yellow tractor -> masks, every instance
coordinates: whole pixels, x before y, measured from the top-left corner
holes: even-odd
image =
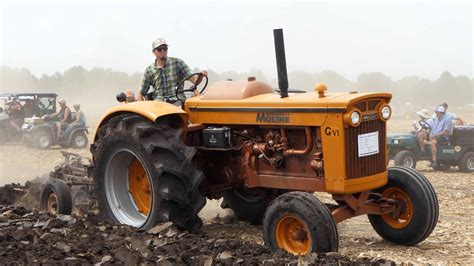
[[[276,93],[269,85],[252,77],[242,81],[221,81],[208,86],[201,89],[202,95],[182,100],[182,108],[160,101],[127,102],[125,97],[119,100],[126,102],[109,110],[101,119],[91,146],[95,191],[101,210],[110,221],[145,229],[151,228],[160,222],[171,221],[180,228],[195,232],[203,225],[198,213],[206,203],[206,199],[223,199],[222,207],[232,209],[239,218],[255,224],[262,224],[264,240],[269,247],[297,254],[338,251],[338,234],[336,224],[351,217],[367,214],[374,229],[384,239],[402,245],[413,245],[422,241],[431,234],[437,223],[439,207],[434,189],[426,178],[415,170],[402,167],[387,168],[386,139],[386,125],[391,115],[390,93],[330,93],[324,84],[318,84],[312,93],[292,93],[288,86],[282,29],[276,29],[274,33],[280,94]],[[330,193],[337,204],[324,204],[312,194],[317,191]]]

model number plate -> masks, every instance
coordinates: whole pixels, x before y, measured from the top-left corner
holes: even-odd
[[[361,157],[367,156],[379,153],[379,145],[378,132],[370,132],[372,133],[362,134],[358,135],[358,156]]]

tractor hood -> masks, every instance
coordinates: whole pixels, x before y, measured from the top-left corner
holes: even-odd
[[[250,78],[246,81],[223,81],[212,84],[204,93],[204,95],[195,97],[187,100],[185,105],[192,111],[196,111],[200,109],[205,110],[209,108],[235,108],[239,109],[244,108],[309,108],[327,109],[327,112],[344,112],[350,105],[365,99],[374,98],[382,98],[388,104],[391,98],[391,93],[375,92],[366,92],[362,93],[354,92],[344,92],[322,93],[318,92],[296,93],[289,93],[289,97],[283,98],[277,93],[266,83]]]

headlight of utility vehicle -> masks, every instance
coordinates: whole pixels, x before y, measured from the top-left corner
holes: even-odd
[[[380,117],[381,119],[386,121],[387,120],[391,117],[391,108],[387,105],[386,105],[382,107],[380,111]]]
[[[394,139],[393,142],[395,144],[400,144],[401,142],[401,140],[399,139]]]

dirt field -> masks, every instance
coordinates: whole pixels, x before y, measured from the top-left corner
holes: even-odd
[[[472,190],[474,183],[473,175],[459,172],[454,168],[446,172],[436,172],[427,167],[426,163],[420,162],[418,168],[432,183],[437,193],[440,206],[440,214],[438,224],[431,236],[421,243],[412,247],[397,246],[384,241],[372,229],[367,218],[363,216],[345,221],[338,225],[340,237],[339,248],[341,255],[355,259],[363,257],[388,259],[400,263],[431,263],[454,264],[474,264],[473,253],[474,233],[472,219],[474,215],[474,197]],[[17,145],[0,146],[0,186],[10,183],[23,183],[36,177],[48,174],[62,159],[59,148],[43,151],[34,150]],[[248,241],[259,245],[263,244],[260,227],[241,223],[235,223],[229,226],[222,226],[214,225],[218,216],[217,220],[232,214],[227,211],[220,209],[218,201],[209,202],[201,214],[206,221],[204,231],[213,238],[229,237]],[[390,131],[398,131],[402,126],[396,122],[389,126]],[[74,150],[69,150],[89,157],[89,150]],[[323,201],[330,200],[327,195],[317,194]]]

